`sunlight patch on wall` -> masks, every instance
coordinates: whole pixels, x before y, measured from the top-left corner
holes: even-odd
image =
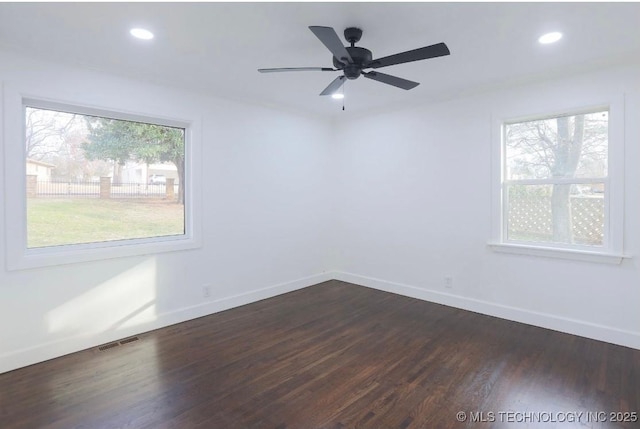
[[[149,258],[143,262],[117,275],[97,286],[59,306],[47,313],[46,320],[49,333],[64,333],[68,335],[89,335],[116,329],[138,325],[156,320],[156,281],[157,274],[155,258]]]

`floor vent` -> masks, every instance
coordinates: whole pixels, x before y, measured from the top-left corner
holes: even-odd
[[[128,343],[134,342],[139,340],[139,339],[136,335],[135,337],[131,337],[120,341],[120,345],[124,345]]]
[[[113,348],[140,340],[140,338],[136,336],[128,338],[122,340],[100,346],[97,349],[100,351],[105,351]]]
[[[116,343],[111,343],[98,347],[98,350],[103,351],[119,346],[119,343],[115,342]]]

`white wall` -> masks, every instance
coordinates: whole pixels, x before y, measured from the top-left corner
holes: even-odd
[[[172,90],[85,70],[65,67],[28,59],[14,54],[0,53],[0,79],[4,84],[30,88],[35,96],[54,96],[64,102],[75,102],[106,108],[137,112],[170,112],[174,110],[196,116],[202,120],[202,193],[203,245],[199,249],[27,270],[7,271],[4,229],[5,190],[12,192],[12,186],[5,186],[4,159],[0,160],[3,195],[0,210],[0,258],[3,268],[0,272],[0,372],[252,301],[326,280],[329,218],[327,210],[329,195],[326,179],[331,165],[325,146],[331,127],[325,122],[293,113],[264,108]],[[202,284],[211,284],[212,296],[205,300],[202,295]],[[5,140],[3,131],[2,146],[22,143]]]
[[[106,108],[170,111],[177,106],[202,117],[202,191],[203,245],[200,249],[7,272],[4,231],[0,238],[0,256],[4,269],[0,271],[0,372],[320,282],[333,277],[376,288],[640,348],[640,289],[637,258],[640,244],[640,174],[634,164],[640,157],[640,70],[633,68],[611,70],[553,82],[533,84],[394,112],[358,118],[348,113],[333,121],[197,95],[89,71],[30,60],[13,54],[0,53],[0,81],[22,85],[62,95],[63,101],[77,101]],[[596,89],[626,97],[626,134],[625,253],[633,256],[620,266],[492,253],[486,245],[491,235],[491,113],[569,97]],[[0,159],[0,189],[11,191],[4,178],[4,159]],[[202,284],[211,284],[212,298],[205,300],[202,296]],[[444,289],[443,276],[454,276],[453,289]],[[4,193],[0,209],[0,225],[4,225]]]
[[[339,211],[336,216],[337,278],[355,283],[625,345],[640,348],[640,285],[638,272],[640,201],[640,170],[637,165],[640,155],[640,68],[628,67],[588,74],[544,83],[530,84],[395,112],[343,120],[335,131],[339,173],[336,185]],[[543,106],[565,106],[587,94],[597,99],[603,94],[626,98],[626,170],[624,244],[625,253],[634,256],[619,265],[612,265],[495,253],[486,246],[491,237],[492,158],[491,117],[494,112],[520,112],[530,107],[533,115]],[[453,276],[453,289],[444,288],[444,276]]]

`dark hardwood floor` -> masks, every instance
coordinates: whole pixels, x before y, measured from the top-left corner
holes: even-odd
[[[640,428],[640,422],[611,422],[611,416],[633,421],[633,414],[609,415],[613,412],[640,413],[640,351],[459,310],[344,283],[334,281],[141,335],[139,341],[104,351],[88,350],[0,375],[0,429],[83,428],[281,428],[503,428]],[[456,420],[460,411],[466,412],[466,422]]]

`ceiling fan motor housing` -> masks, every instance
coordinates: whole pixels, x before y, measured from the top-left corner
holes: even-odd
[[[362,69],[367,67],[372,61],[372,54],[370,50],[360,47],[347,47],[345,48],[353,59],[353,64],[344,63],[333,57],[333,63],[335,68],[339,69],[343,69],[345,76],[349,79],[356,79],[360,76]]]

